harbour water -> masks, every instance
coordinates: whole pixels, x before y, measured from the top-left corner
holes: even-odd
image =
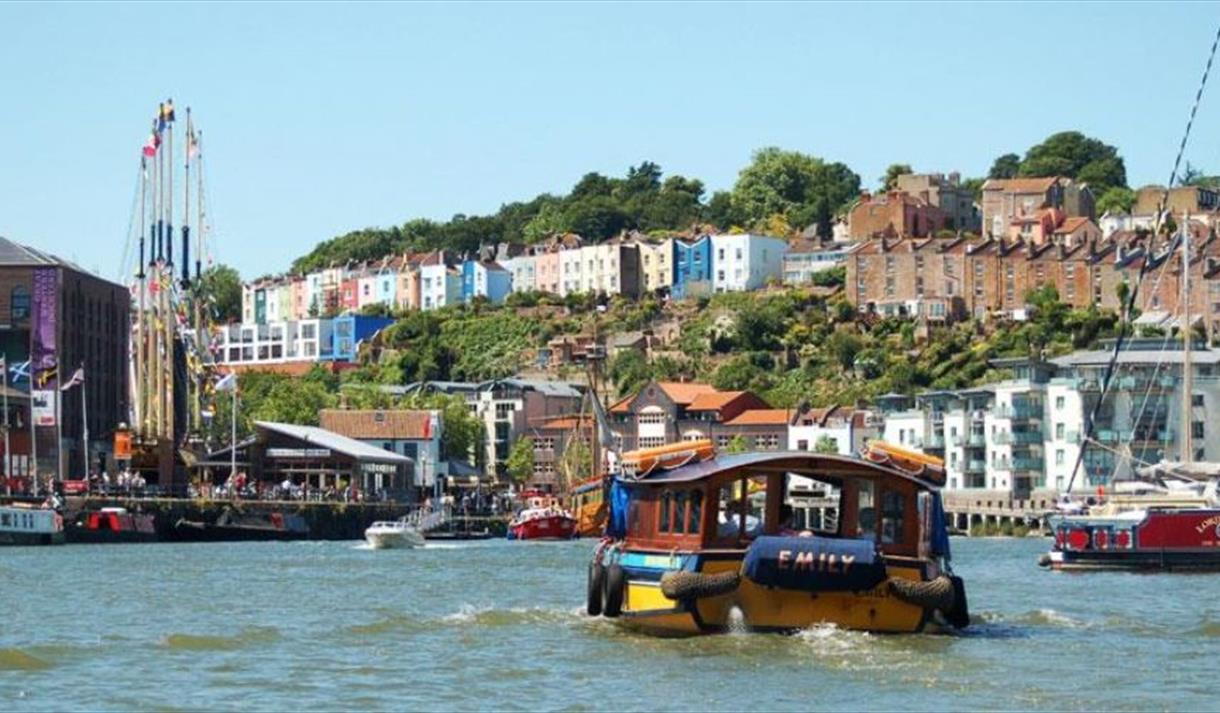
[[[1211,575],[1050,573],[1035,567],[1045,539],[954,539],[956,569],[967,581],[975,624],[960,635],[878,636],[819,627],[792,636],[739,634],[686,639],[656,639],[622,632],[606,620],[591,620],[582,615],[586,560],[593,543],[458,543],[411,551],[373,551],[351,542],[259,543],[8,548],[0,559],[0,708],[7,710],[351,709],[861,709],[968,710],[983,708],[1094,709],[1213,709],[1214,673],[1220,650],[1220,605],[1212,595],[1220,579]]]

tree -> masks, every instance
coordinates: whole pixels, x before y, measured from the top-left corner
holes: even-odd
[[[221,322],[241,321],[242,317],[242,284],[240,276],[234,268],[221,264],[217,264],[202,272],[200,282],[200,293],[206,312],[214,321]]]
[[[914,172],[909,164],[892,164],[886,168],[885,175],[880,178],[882,189],[887,191],[897,187],[897,180],[900,175],[909,174]]]
[[[818,438],[815,444],[814,452],[821,454],[834,454],[838,453],[838,445],[835,439],[825,434]]]
[[[1096,212],[1101,215],[1108,212],[1119,213],[1129,213],[1136,200],[1136,193],[1128,188],[1115,186],[1106,190],[1096,202]]]
[[[633,349],[619,351],[611,361],[609,369],[609,375],[616,387],[620,396],[636,392],[651,379],[651,371],[644,355]]]
[[[749,446],[746,440],[742,434],[735,434],[722,450],[728,454],[748,452]]]
[[[990,179],[1007,179],[1016,177],[1020,167],[1020,157],[1014,153],[1008,153],[996,158],[989,171],[987,177]]]
[[[1028,150],[1019,167],[1018,175],[1039,177],[1062,175],[1090,185],[1095,195],[1103,195],[1107,189],[1114,187],[1126,187],[1127,181],[1124,162],[1115,147],[1076,131],[1067,131],[1054,134]]]
[[[525,485],[533,476],[535,467],[534,448],[532,439],[523,436],[515,442],[511,448],[506,463],[506,470],[511,480],[519,486]]]
[[[860,188],[860,178],[842,163],[828,163],[818,158],[797,152],[768,147],[756,152],[751,163],[740,172],[731,194],[732,213],[750,225],[764,221],[777,214],[784,216],[791,225],[816,224],[823,235],[829,235],[834,214],[858,196]]]

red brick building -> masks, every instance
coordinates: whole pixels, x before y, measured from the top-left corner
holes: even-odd
[[[849,212],[848,227],[852,239],[866,239],[884,236],[888,238],[910,237],[914,238],[930,236],[941,230],[947,229],[950,223],[945,212],[925,199],[902,191],[892,190],[886,193],[873,195],[865,191]]]

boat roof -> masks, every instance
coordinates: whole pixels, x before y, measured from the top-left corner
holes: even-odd
[[[795,471],[806,470],[822,470],[833,471],[835,475],[849,475],[844,471],[855,470],[864,473],[869,472],[910,481],[925,489],[936,490],[937,486],[904,471],[857,457],[834,454],[821,454],[802,451],[770,451],[718,455],[710,459],[666,470],[658,470],[638,479],[625,479],[620,476],[619,480],[627,484],[661,485],[675,483],[684,483],[705,480],[725,472],[743,468],[766,466],[788,468]]]

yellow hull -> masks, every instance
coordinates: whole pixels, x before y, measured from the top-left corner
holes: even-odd
[[[686,635],[724,631],[729,627],[732,608],[737,607],[747,628],[766,631],[792,631],[822,624],[830,624],[846,629],[883,633],[911,633],[921,631],[927,620],[924,608],[896,599],[884,583],[868,592],[833,592],[815,593],[762,587],[744,578],[735,592],[715,597],[699,599],[692,603],[676,602],[664,597],[658,582],[628,578],[620,622],[628,627],[660,635]],[[741,560],[708,561],[700,571],[710,574],[739,569]],[[920,580],[920,571],[915,568],[889,567],[888,576]]]

